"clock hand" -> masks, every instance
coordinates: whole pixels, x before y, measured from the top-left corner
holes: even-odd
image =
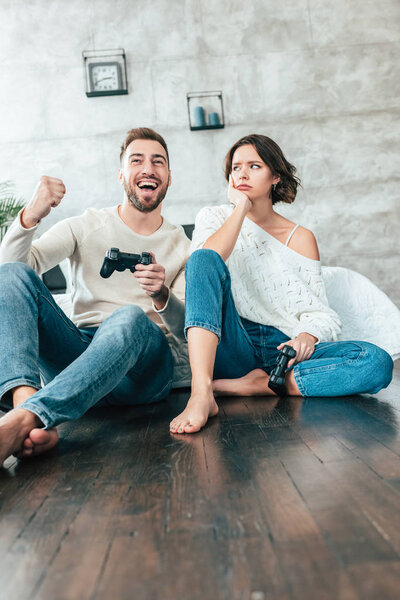
[[[105,77],[101,79],[97,79],[95,83],[96,83],[96,84],[101,82],[105,80],[112,79],[114,78],[110,76],[109,77]]]

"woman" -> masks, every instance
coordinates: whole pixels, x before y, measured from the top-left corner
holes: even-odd
[[[171,422],[170,430],[175,433],[197,432],[218,409],[213,393],[235,395],[274,395],[268,385],[269,373],[275,364],[281,348],[286,344],[296,349],[296,356],[288,364],[286,384],[289,395],[308,396],[341,396],[362,393],[375,393],[391,382],[393,362],[389,354],[377,346],[366,342],[337,342],[341,324],[338,315],[329,308],[322,278],[317,244],[313,233],[278,214],[273,207],[278,202],[294,202],[299,181],[295,174],[296,168],[287,161],[278,145],[267,136],[253,134],[240,139],[229,151],[226,158],[225,175],[229,183],[228,195],[229,205],[203,208],[197,216],[192,246],[195,250],[186,266],[186,313],[185,326],[192,372],[192,392],[186,409]]]

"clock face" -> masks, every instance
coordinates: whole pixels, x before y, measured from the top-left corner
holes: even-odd
[[[119,90],[121,87],[121,68],[119,62],[105,62],[101,63],[93,63],[89,65],[90,71],[91,92],[107,92]]]

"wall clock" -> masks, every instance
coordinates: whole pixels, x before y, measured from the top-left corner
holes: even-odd
[[[84,51],[83,56],[85,65],[86,95],[89,97],[128,94],[127,83],[125,54],[123,50],[104,50],[102,51]]]

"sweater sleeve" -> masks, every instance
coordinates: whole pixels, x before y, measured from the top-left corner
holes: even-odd
[[[198,249],[202,248],[207,239],[212,235],[223,225],[233,209],[229,211],[230,207],[227,205],[222,206],[206,207],[202,208],[196,217],[191,246],[191,253]]]
[[[2,242],[0,249],[0,263],[11,262],[22,262],[33,268],[39,275],[47,271],[66,258],[71,256],[75,250],[76,246],[76,240],[68,219],[61,221],[53,226],[39,238],[33,241],[33,238],[38,226],[27,229],[22,226],[19,213],[7,232]]]
[[[185,296],[185,265],[188,257],[189,241],[184,234],[183,241],[177,246],[177,252],[182,253],[182,266],[172,282],[169,289],[169,295],[166,304],[161,310],[157,310],[153,303],[153,309],[158,313],[168,330],[178,339],[182,341],[186,341],[184,334],[185,310],[185,306],[184,302]]]
[[[293,333],[293,337],[295,337],[304,331],[318,338],[318,342],[336,341],[341,330],[341,322],[337,313],[329,307],[324,284],[319,263],[318,264],[318,272],[309,278],[308,285],[310,293],[310,303],[308,309],[296,315],[296,319],[298,323]]]
[[[169,295],[166,304],[161,310],[157,310],[153,303],[153,309],[158,313],[168,330],[177,338],[185,342],[184,330],[185,316],[184,291],[185,286],[184,269],[183,267],[169,289]]]

